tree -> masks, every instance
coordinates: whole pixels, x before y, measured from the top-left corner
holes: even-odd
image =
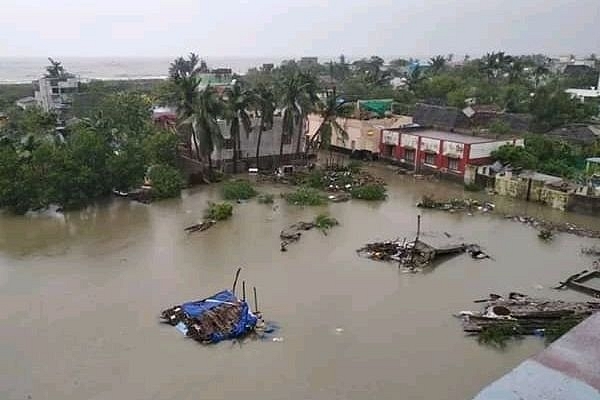
[[[163,164],[159,164],[149,168],[148,177],[152,185],[152,196],[159,199],[179,196],[180,193],[183,186],[183,180],[180,173],[176,168]]]
[[[251,91],[243,88],[241,81],[236,81],[231,87],[226,90],[225,97],[225,117],[230,127],[230,137],[233,143],[233,167],[234,173],[237,173],[237,168],[240,152],[240,132],[243,127],[247,137],[252,129],[251,119],[248,110],[250,109],[253,100]]]
[[[430,61],[430,67],[429,71],[434,75],[436,75],[443,71],[445,69],[447,61],[446,58],[440,55],[431,58]]]
[[[279,156],[279,165],[282,164],[284,143],[288,138],[290,142],[294,132],[295,125],[300,122],[302,114],[302,109],[300,104],[303,95],[303,91],[308,84],[304,82],[300,73],[296,72],[291,72],[284,75],[280,83],[280,104],[282,112],[282,125]]]
[[[335,88],[327,93],[324,101],[318,103],[318,112],[322,119],[322,121],[309,143],[309,147],[314,146],[322,148],[329,148],[331,141],[333,132],[335,131],[341,136],[342,140],[347,140],[348,135],[344,128],[337,122],[337,118],[343,107],[349,102],[337,95]]]
[[[223,142],[223,136],[217,120],[218,116],[222,114],[224,105],[213,88],[209,86],[202,90],[199,94],[198,100],[193,113],[187,122],[193,124],[195,133],[198,135],[197,139],[200,144],[200,150],[203,158],[208,161],[209,173],[212,173],[212,154],[215,149],[221,149]]]
[[[261,84],[254,89],[255,97],[255,105],[260,116],[259,128],[257,137],[256,160],[256,167],[260,170],[260,149],[262,137],[264,131],[273,127],[274,113],[276,105],[274,92],[272,88]]]
[[[317,93],[317,83],[313,76],[308,74],[300,74],[301,86],[301,92],[298,101],[300,107],[298,119],[298,129],[296,147],[296,154],[301,154],[301,146],[302,138],[304,135],[305,121],[310,111],[312,110],[319,100]]]
[[[183,121],[188,120],[192,115],[196,106],[198,88],[201,82],[200,74],[207,68],[203,62],[198,65],[200,61],[199,57],[191,52],[187,59],[180,57],[175,59],[171,64],[169,70],[169,77],[173,82],[176,88],[177,94],[177,107],[180,118]],[[200,160],[200,151],[193,125],[191,125],[191,132],[185,134],[183,138],[187,145],[190,141],[190,136],[195,148],[196,157]]]
[[[541,81],[548,75],[550,71],[549,70],[545,64],[541,64],[543,65],[538,65],[534,70],[533,75],[534,73],[535,89],[537,89]]]

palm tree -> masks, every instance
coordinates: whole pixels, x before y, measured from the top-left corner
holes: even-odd
[[[197,105],[198,93],[198,88],[201,82],[200,72],[202,67],[198,65],[200,61],[199,57],[191,52],[188,58],[179,57],[172,62],[169,69],[169,76],[176,89],[177,95],[177,108],[180,120],[187,121],[194,113]],[[191,124],[191,132],[185,132],[183,139],[187,145],[191,140],[195,148],[196,157],[199,161],[201,156],[196,132],[194,130],[194,124]]]
[[[46,75],[47,78],[56,79],[62,79],[66,76],[66,72],[61,62],[55,60],[49,57],[48,60],[50,63],[50,65],[46,67],[47,74]]]
[[[208,160],[209,173],[212,173],[212,154],[215,149],[221,149],[223,142],[223,136],[217,121],[217,116],[222,113],[223,105],[216,92],[212,87],[208,86],[198,94],[193,113],[186,122],[191,124],[196,135],[198,135],[197,140],[203,158]]]
[[[342,140],[347,140],[348,135],[344,128],[337,122],[337,118],[343,106],[351,100],[345,100],[336,94],[336,90],[335,86],[332,90],[327,92],[324,101],[318,103],[318,112],[322,119],[320,126],[317,129],[314,135],[309,142],[309,147],[313,146],[321,148],[328,148],[331,143],[332,134],[334,130],[341,136]]]
[[[301,154],[301,144],[305,126],[306,119],[309,113],[319,101],[317,94],[317,83],[313,75],[305,74],[300,74],[299,78],[302,82],[300,97],[298,100],[300,107],[298,118],[298,130],[296,148],[296,154]]]
[[[439,72],[443,71],[446,66],[446,62],[447,62],[446,58],[440,55],[431,58],[430,61],[430,70],[433,75],[437,75]]]
[[[233,143],[233,170],[236,174],[240,150],[240,132],[242,126],[247,137],[252,129],[251,119],[248,111],[252,105],[253,97],[251,91],[244,89],[240,81],[236,81],[231,87],[226,90],[225,95],[225,117],[230,126],[230,137]]]
[[[293,136],[295,124],[300,122],[302,113],[301,102],[305,85],[308,85],[303,79],[300,73],[296,71],[290,71],[282,77],[280,92],[280,104],[282,112],[282,126],[280,142],[279,161],[279,165],[282,165],[283,153],[283,148],[285,140]]]
[[[255,89],[255,101],[257,109],[260,115],[260,121],[257,139],[256,158],[256,167],[260,169],[259,161],[260,159],[260,149],[263,132],[268,129],[271,129],[273,125],[274,115],[274,111],[276,106],[275,101],[275,96],[272,88],[260,83]]]

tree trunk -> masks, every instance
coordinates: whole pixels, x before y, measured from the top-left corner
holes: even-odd
[[[264,128],[264,119],[261,115],[261,117],[259,129],[257,141],[256,156],[256,168],[260,170],[259,160],[260,154],[260,148],[262,136]]]
[[[238,153],[238,147],[237,136],[233,131],[231,136],[231,138],[233,142],[233,173],[235,174],[237,173]]]
[[[300,155],[301,151],[300,151],[302,135],[304,126],[304,119],[302,115],[300,119],[299,118],[298,130],[298,134],[296,146],[296,156]]]
[[[285,134],[283,126],[282,127],[282,131],[280,141],[280,147],[278,164],[281,168],[282,163],[283,151],[284,142],[284,138]]]
[[[200,151],[198,141],[197,143],[196,130],[193,123],[192,126],[191,132],[192,140],[192,141],[194,145],[195,151],[196,160],[201,161]]]

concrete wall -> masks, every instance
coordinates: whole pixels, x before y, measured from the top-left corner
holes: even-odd
[[[600,334],[600,313],[596,313],[564,335],[541,353],[524,362],[512,371],[483,389],[473,400],[595,400],[600,399]]]
[[[564,192],[557,190],[552,189],[548,187],[543,187],[540,192],[540,201],[550,206],[550,207],[564,211],[566,210],[569,203],[571,197],[569,193]]]
[[[600,215],[600,196],[588,196],[577,194],[573,194],[571,197],[566,209],[569,211],[585,214],[592,215]]]

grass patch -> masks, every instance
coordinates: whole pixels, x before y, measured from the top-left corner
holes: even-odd
[[[222,194],[224,199],[229,200],[247,200],[257,195],[258,193],[254,188],[250,182],[246,180],[234,180],[225,182],[222,188]]]
[[[307,187],[301,187],[294,192],[282,194],[282,196],[289,204],[307,206],[317,206],[322,205],[326,203],[326,197],[317,190]]]
[[[580,318],[576,318],[564,317],[552,324],[546,328],[544,333],[545,339],[546,344],[549,345],[580,323],[583,320]]]
[[[485,327],[479,334],[478,339],[478,343],[502,349],[506,347],[508,341],[513,338],[521,338],[521,333],[517,324],[508,323],[506,324],[499,324],[495,326]]]
[[[465,191],[474,192],[478,192],[484,189],[480,186],[474,183],[469,183],[464,185],[464,189]]]
[[[387,196],[386,192],[386,188],[382,185],[378,184],[368,184],[363,186],[354,188],[351,191],[352,198],[366,200],[370,201],[385,200]]]
[[[274,201],[274,195],[269,193],[261,193],[263,194],[259,194],[257,198],[258,203],[263,204],[272,204]]]
[[[315,226],[325,234],[327,234],[327,230],[335,226],[339,225],[339,224],[338,220],[332,217],[327,214],[320,214],[314,219]]]
[[[233,205],[225,202],[221,203],[217,203],[209,202],[207,210],[205,212],[205,217],[206,219],[219,221],[229,219],[233,214]]]

